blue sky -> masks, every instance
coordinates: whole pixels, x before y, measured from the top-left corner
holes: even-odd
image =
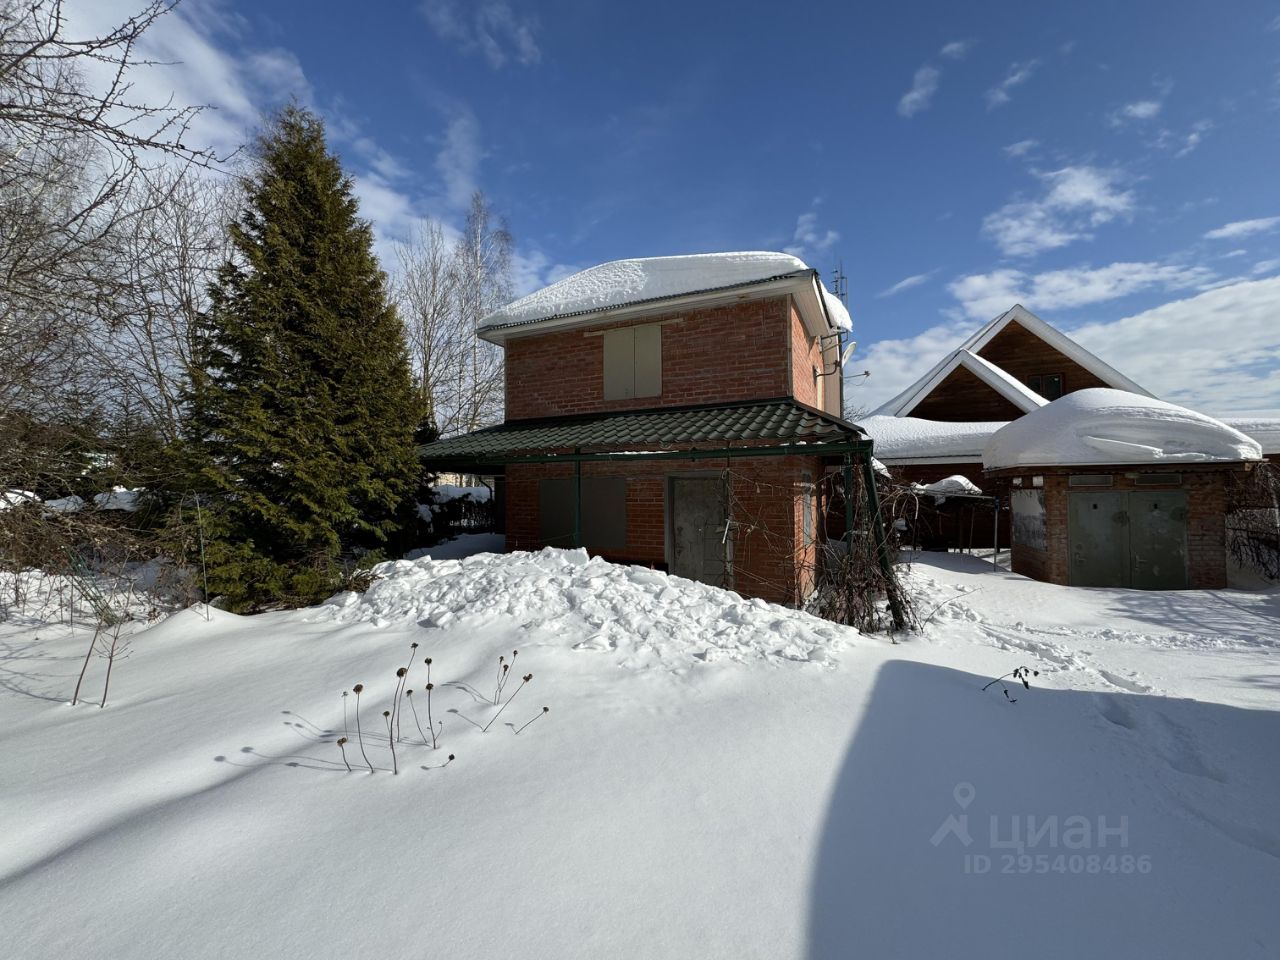
[[[508,218],[518,245],[517,284],[525,292],[578,268],[615,258],[735,249],[789,249],[826,273],[843,262],[859,348],[849,367],[873,374],[850,388],[869,407],[900,389],[977,325],[1019,300],[1160,395],[1218,414],[1280,409],[1280,2],[981,3],[646,4],[452,0],[356,5],[340,2],[187,0],[151,40],[151,52],[174,63],[137,78],[140,88],[214,105],[197,132],[221,146],[244,140],[259,112],[294,94],[325,117],[385,248],[428,216],[456,225],[472,189],[481,188]],[[110,18],[135,4],[81,0],[79,17]]]

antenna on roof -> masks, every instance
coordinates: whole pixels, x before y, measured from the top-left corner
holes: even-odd
[[[840,299],[842,303],[847,304],[847,277],[843,270],[842,260],[832,274],[831,293]]]

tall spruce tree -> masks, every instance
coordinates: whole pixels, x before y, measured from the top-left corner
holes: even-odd
[[[192,386],[190,436],[205,487],[212,494],[214,535],[209,554],[210,592],[224,595],[234,608],[270,602],[307,602],[324,595],[338,584],[342,560],[392,541],[411,512],[418,471],[412,437],[419,420],[402,325],[387,296],[386,279],[374,256],[371,226],[359,217],[351,181],[327,147],[321,120],[295,104],[281,111],[260,137],[242,214],[230,228],[235,254],[218,272],[201,338],[201,367]]]

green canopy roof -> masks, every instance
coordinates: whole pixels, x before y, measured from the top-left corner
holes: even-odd
[[[514,421],[418,447],[422,461],[447,466],[459,463],[494,464],[546,458],[600,457],[673,458],[690,452],[745,455],[748,451],[811,453],[816,456],[870,449],[870,443],[858,426],[786,397],[748,402],[632,410],[563,417]],[[798,450],[794,447],[815,447],[811,450]]]

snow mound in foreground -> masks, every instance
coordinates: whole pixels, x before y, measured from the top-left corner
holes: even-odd
[[[996,431],[986,445],[982,461],[987,469],[1032,465],[1089,465],[1173,462],[1211,462],[1260,460],[1262,451],[1257,441],[1213,418],[1170,403],[1120,390],[1096,388],[1072,392]]]
[[[341,593],[317,609],[316,618],[385,626],[410,619],[425,627],[475,629],[498,618],[515,621],[534,638],[586,651],[620,651],[649,654],[671,667],[699,660],[777,658],[826,662],[831,651],[857,635],[856,630],[757,599],[745,599],[732,592],[638,566],[624,566],[588,556],[587,551],[546,548],[539,553],[479,554],[462,559],[434,560],[430,557],[384,563],[373,569],[380,578],[363,594]]]
[[[619,260],[588,268],[517,300],[482,319],[478,326],[483,329],[571,314],[606,309],[632,303],[727,287],[769,279],[808,270],[808,266],[798,258],[787,254],[770,252],[730,252]],[[838,328],[851,329],[851,323],[843,305],[820,285],[829,314]]]

